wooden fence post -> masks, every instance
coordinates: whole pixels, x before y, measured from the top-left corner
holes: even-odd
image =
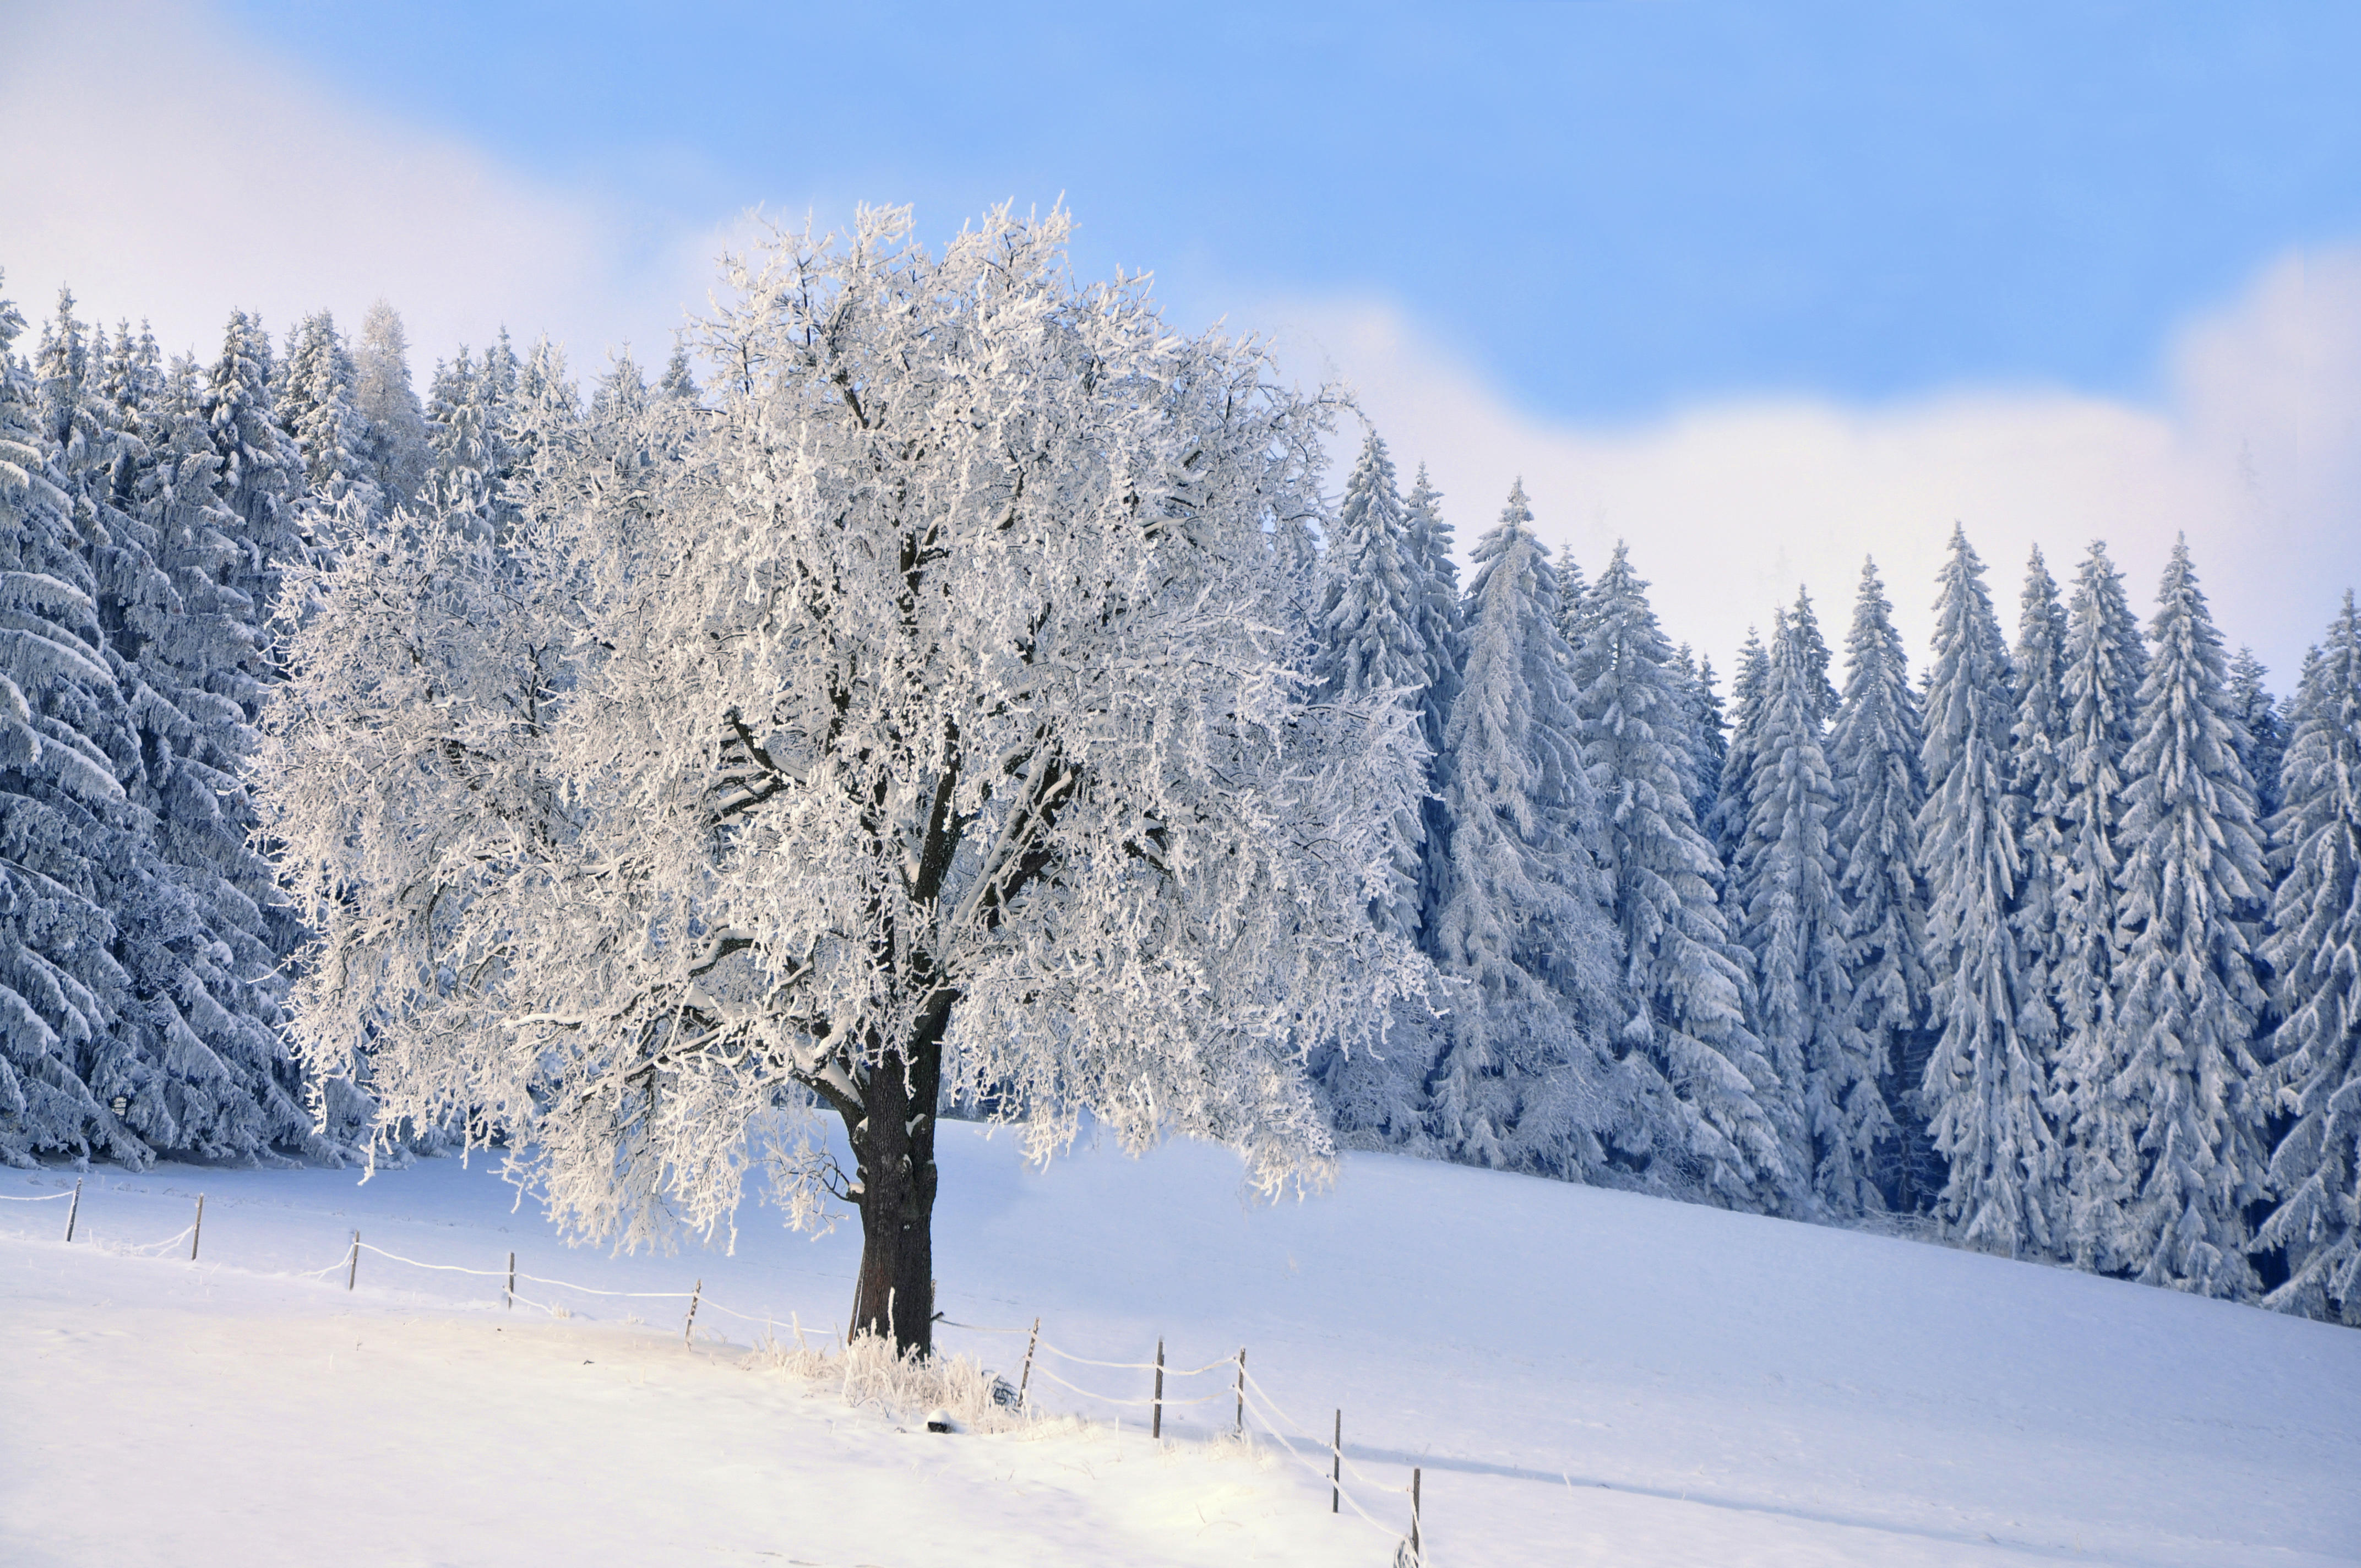
[[[79,1199],[82,1184],[82,1179],[78,1177],[70,1203],[69,1214],[64,1239],[68,1244],[72,1240],[78,1215]]]
[[[192,1234],[192,1246],[190,1261],[194,1262],[197,1258],[201,1238],[204,1195],[200,1193],[196,1201],[195,1219]]]
[[[1236,1431],[1243,1434],[1243,1423],[1246,1350],[1242,1346],[1237,1358],[1236,1396]]]
[[[1411,1563],[1417,1564],[1422,1561],[1422,1551],[1421,1529],[1421,1469],[1414,1466],[1411,1491],[1412,1506],[1410,1538]]]
[[[516,1266],[516,1254],[511,1250],[508,1255],[508,1277],[506,1297],[506,1309],[512,1310],[515,1298]]]
[[[1334,1435],[1332,1444],[1332,1514],[1341,1513],[1341,1408],[1335,1411]]]
[[[693,1288],[691,1302],[684,1327],[684,1346],[691,1345],[691,1333],[695,1318],[701,1296],[701,1277]]]
[[[1151,1440],[1160,1440],[1161,1409],[1164,1380],[1164,1341],[1159,1337],[1156,1354],[1154,1391],[1152,1398],[1152,1419]]]
[[[359,1233],[356,1228],[352,1234],[350,1258],[347,1286],[349,1292],[354,1288],[357,1278],[357,1259],[359,1244]]]
[[[1037,1315],[1031,1329],[1018,1390],[1018,1405],[1020,1409],[1026,1408],[1030,1370],[1038,1343],[1040,1318]]]

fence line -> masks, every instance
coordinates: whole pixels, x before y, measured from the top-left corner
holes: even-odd
[[[1074,1383],[1034,1359],[1028,1369],[1082,1397],[1121,1408],[1198,1406],[1236,1399],[1242,1421],[1247,1415],[1296,1462],[1324,1482],[1367,1523],[1390,1536],[1400,1534],[1375,1519],[1340,1475],[1346,1469],[1364,1486],[1376,1492],[1414,1494],[1414,1486],[1394,1486],[1379,1482],[1344,1457],[1340,1444],[1322,1442],[1282,1409],[1244,1365],[1242,1353],[1194,1368],[1173,1368],[1152,1362],[1129,1363],[1081,1356],[1038,1336],[1038,1331],[972,1325],[938,1317],[942,1325],[968,1332],[1007,1335],[1030,1334],[1035,1348],[1074,1365],[1109,1370],[1160,1372],[1166,1379],[1198,1376],[1219,1372],[1237,1379],[1212,1394],[1186,1398],[1117,1397]],[[286,1271],[286,1277],[311,1279],[357,1266],[359,1252],[367,1251],[387,1260],[424,1270],[550,1286],[557,1290],[608,1299],[695,1300],[705,1310],[775,1330],[775,1313],[754,1316],[719,1303],[702,1292],[613,1290],[509,1270],[427,1263],[358,1240],[357,1233],[332,1263],[309,1271]],[[137,1245],[113,1244],[113,1250],[132,1255],[155,1256],[192,1235],[197,1228],[192,1224],[160,1241]],[[503,1299],[555,1316],[573,1316],[562,1304],[532,1299],[509,1288],[503,1291]],[[1333,1474],[1295,1448],[1282,1424],[1311,1448],[1328,1448],[1339,1473]],[[0,1201],[40,1202],[74,1197],[72,1190],[33,1197],[0,1196]]]

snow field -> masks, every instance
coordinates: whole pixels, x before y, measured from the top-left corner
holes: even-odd
[[[1033,1169],[1010,1141],[947,1125],[937,1247],[942,1308],[955,1322],[1025,1328],[1092,1360],[1205,1365],[1244,1347],[1272,1402],[1320,1433],[1341,1406],[1348,1462],[1381,1484],[1424,1467],[1424,1532],[1435,1563],[2320,1563],[2361,1562],[2361,1335],[2258,1310],[1927,1245],[1391,1157],[1349,1156],[1333,1193],[1265,1209],[1241,1201],[1235,1157],[1186,1143],[1134,1161],[1097,1149]],[[1239,1452],[1227,1398],[1169,1409],[1165,1445],[1147,1442],[1143,1413],[1033,1383],[1055,1420],[1024,1432],[928,1436],[917,1411],[847,1407],[829,1384],[785,1375],[716,1303],[829,1340],[849,1299],[857,1234],[799,1238],[747,1212],[735,1250],[622,1258],[567,1249],[480,1164],[432,1161],[356,1186],[354,1172],[192,1169],[91,1176],[73,1246],[59,1243],[64,1203],[0,1203],[0,1560],[15,1563],[1389,1563],[1394,1539],[1328,1507],[1325,1484],[1268,1442]],[[353,1293],[341,1268],[351,1230],[419,1261],[497,1271],[513,1246],[523,1272],[620,1290],[706,1291],[693,1350],[681,1345],[682,1300],[566,1297],[570,1321],[500,1308],[500,1279],[421,1271],[365,1252]],[[1024,1338],[945,1327],[940,1343],[1014,1379]],[[198,1190],[208,1194],[201,1262],[124,1254],[187,1225]],[[1042,1361],[1082,1387],[1144,1399],[1146,1375]],[[0,1175],[6,1197],[59,1190],[49,1171]],[[1398,1531],[1408,1498],[1364,1486],[1361,1497]]]

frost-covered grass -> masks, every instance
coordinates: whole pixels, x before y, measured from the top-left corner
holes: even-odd
[[[1395,1537],[1330,1508],[1325,1482],[1268,1439],[1237,1443],[1225,1372],[1170,1382],[1164,1442],[1149,1442],[1142,1408],[1089,1399],[1041,1376],[1042,1367],[1117,1399],[1145,1398],[1146,1374],[1045,1359],[1030,1383],[1034,1420],[994,1402],[993,1378],[1016,1380],[1033,1316],[1049,1343],[1096,1361],[1208,1365],[1243,1347],[1268,1398],[1323,1438],[1338,1407],[1365,1502],[1398,1531],[1411,1465],[1423,1466],[1426,1529],[1435,1563],[2114,1563],[2305,1565],[2361,1561],[2361,1334],[2241,1307],[1919,1244],[1383,1156],[1348,1156],[1334,1193],[1271,1209],[1241,1202],[1234,1158],[1185,1143],[1136,1161],[1099,1149],[1032,1170],[1008,1141],[948,1126],[938,1239],[944,1365],[918,1370],[839,1337],[859,1241],[851,1227],[812,1242],[747,1212],[736,1251],[621,1258],[565,1248],[486,1171],[437,1159],[356,1186],[354,1172],[167,1169],[91,1179],[74,1245],[60,1244],[63,1203],[0,1205],[0,1563],[613,1563],[1388,1564]],[[682,1343],[686,1299],[540,1293],[569,1319],[500,1305],[509,1249],[524,1273],[620,1290],[703,1292],[693,1346]],[[198,1190],[208,1193],[202,1260],[129,1254],[187,1225]],[[354,1292],[342,1266],[352,1229],[392,1254],[489,1274],[430,1273],[365,1252]],[[56,1191],[59,1173],[6,1173],[0,1196]],[[964,1431],[928,1434],[936,1408]]]

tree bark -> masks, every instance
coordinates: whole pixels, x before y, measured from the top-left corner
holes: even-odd
[[[862,1088],[862,1117],[849,1129],[857,1166],[863,1244],[853,1315],[853,1332],[890,1336],[897,1351],[930,1356],[934,1296],[931,1254],[931,1216],[939,1184],[935,1150],[941,1040],[953,998],[944,992],[925,1011],[907,1047],[872,1068]]]

